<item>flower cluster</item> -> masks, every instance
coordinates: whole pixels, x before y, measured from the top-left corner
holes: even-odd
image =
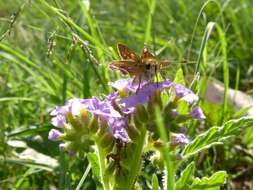
[[[149,116],[153,114],[152,106],[148,109],[148,105],[159,103],[164,116],[179,123],[183,123],[188,119],[194,119],[201,120],[206,119],[200,107],[194,105],[194,103],[198,100],[198,96],[184,86],[167,80],[157,83],[146,83],[137,86],[133,84],[132,79],[123,79],[109,84],[116,90],[107,96],[103,101],[95,97],[88,99],[71,99],[63,106],[59,106],[52,110],[51,115],[53,117],[51,122],[53,126],[57,127],[59,129],[52,129],[49,133],[48,138],[53,141],[61,140],[65,142],[60,144],[60,150],[66,149],[70,151],[72,148],[74,151],[81,146],[76,141],[82,139],[85,143],[93,141],[93,134],[97,135],[99,130],[103,131],[113,139],[121,141],[123,143],[128,143],[132,141],[128,132],[128,128],[134,116],[141,115],[138,111],[138,106],[144,106],[146,115],[142,116],[142,120],[152,123],[152,120],[148,120]],[[179,130],[171,135],[171,143],[175,145],[182,145],[187,144],[189,140],[186,137],[180,130],[184,127],[177,125]],[[188,103],[191,109],[187,114],[178,112],[177,105],[181,101]],[[168,94],[171,97],[164,102],[162,98],[162,93]],[[169,126],[168,130],[172,130],[170,123],[165,123],[165,126]]]

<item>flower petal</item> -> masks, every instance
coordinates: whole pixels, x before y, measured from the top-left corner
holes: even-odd
[[[49,132],[48,137],[49,140],[53,141],[57,141],[62,134],[61,132],[55,129],[51,129]]]
[[[178,99],[182,99],[189,103],[194,103],[192,102],[198,101],[198,96],[191,91],[191,90],[180,84],[177,84],[173,83],[173,85],[172,85],[174,89],[175,94]]]
[[[52,126],[53,125],[56,127],[63,127],[66,121],[66,120],[64,115],[57,115],[51,119]]]
[[[200,120],[204,120],[206,118],[201,108],[199,107],[195,107],[189,115],[194,118]]]

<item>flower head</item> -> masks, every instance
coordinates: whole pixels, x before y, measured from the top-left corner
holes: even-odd
[[[54,125],[56,127],[63,127],[66,121],[66,119],[64,115],[59,115],[61,114],[57,115],[54,117],[53,117],[51,121],[52,125]]]
[[[193,109],[189,115],[194,118],[200,120],[204,120],[206,118],[201,108],[200,107],[197,107],[193,108]]]
[[[191,91],[191,90],[182,85],[173,83],[173,85],[172,85],[174,89],[175,94],[177,99],[181,99],[184,100],[189,103],[192,103],[198,100],[198,96]]]
[[[130,142],[130,139],[127,133],[126,128],[128,125],[128,120],[129,119],[121,117],[123,118],[109,118],[108,120],[108,124],[110,128],[110,130],[113,136],[117,139],[121,140],[121,141],[126,143]]]
[[[56,106],[55,109],[52,110],[50,114],[52,116],[61,115],[65,115],[68,111],[68,106]]]
[[[186,134],[188,130],[186,127],[180,127],[180,130],[179,128],[180,133]]]
[[[116,90],[121,91],[125,91],[126,93],[130,91],[133,92],[136,90],[134,85],[133,84],[133,80],[131,79],[120,79],[122,80],[118,80],[114,82],[109,82],[109,85],[116,89]]]
[[[180,115],[177,111],[176,109],[172,109],[171,111],[171,115],[174,119],[175,118]]]
[[[172,83],[168,80],[165,80],[165,81],[158,83],[149,83],[144,85],[139,89],[137,93],[130,96],[126,98],[121,99],[119,103],[122,107],[123,108],[123,112],[129,112],[129,110],[134,111],[134,109],[137,105],[142,104],[143,104],[149,101],[151,97],[154,93],[157,90],[161,91],[167,88],[170,88]]]
[[[49,140],[53,141],[57,141],[62,134],[61,132],[55,129],[51,129],[49,132],[48,137]]]
[[[97,98],[98,97],[93,97],[89,99],[73,99],[68,102],[71,112],[74,115],[79,115],[82,108],[83,109],[84,109],[91,113],[92,113],[101,117],[121,117],[121,115],[115,110],[111,104],[112,99],[114,98],[115,94],[111,94],[114,96],[110,96],[107,100],[102,101]]]
[[[171,144],[174,145],[184,145],[189,143],[189,141],[186,136],[182,133],[173,133],[171,137]]]
[[[60,143],[59,145],[59,149],[62,153],[65,149],[66,147],[66,144],[64,143]]]

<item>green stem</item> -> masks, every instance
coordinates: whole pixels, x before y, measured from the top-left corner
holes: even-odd
[[[166,179],[164,187],[164,189],[170,190],[174,190],[175,189],[174,180],[174,163],[171,159],[170,157],[169,150],[168,142],[169,142],[167,133],[166,132],[164,125],[163,120],[160,109],[157,106],[155,110],[156,119],[156,123],[160,136],[164,143],[161,153],[164,160],[165,168]]]
[[[165,159],[166,175],[166,181],[167,185],[166,183],[167,188],[165,189],[170,190],[174,190],[175,188],[174,184],[175,184],[174,178],[174,174],[175,170],[174,172],[175,169],[173,161],[171,160],[169,155],[168,152],[168,147],[165,146],[163,151],[163,156]],[[168,157],[167,155],[168,153]]]
[[[126,190],[130,189],[129,190],[133,189],[133,186],[137,176],[141,168],[141,158],[142,152],[144,145],[146,134],[146,127],[145,129],[142,125],[143,128],[141,132],[141,135],[139,139],[138,138],[138,143],[136,147],[135,146],[134,156],[134,160],[131,154],[130,156],[132,161],[131,163],[130,161],[130,169],[128,178],[127,183],[125,187]]]
[[[80,190],[89,172],[91,168],[91,165],[89,164],[86,169],[82,177],[77,186],[75,190]]]
[[[137,177],[141,169],[142,157],[143,148],[145,144],[146,135],[146,131],[147,131],[143,124],[139,124],[141,125],[138,125],[138,130],[140,134],[137,139],[133,140],[133,142],[129,143],[126,148],[125,152],[126,156],[125,158],[122,158],[121,163],[125,164],[124,165],[115,177],[115,181],[113,186],[113,190],[132,190],[134,186]]]

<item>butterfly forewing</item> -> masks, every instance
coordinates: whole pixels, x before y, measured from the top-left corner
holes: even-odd
[[[136,53],[131,50],[126,46],[122,44],[118,44],[118,50],[120,55],[123,60],[132,60],[138,62],[140,60],[139,56],[135,54]]]
[[[143,73],[145,68],[140,66],[138,63],[139,62],[135,62],[131,60],[123,60],[119,61],[114,61],[110,64],[110,68],[114,70],[118,70],[122,72],[122,74],[130,74],[130,76],[136,75],[140,75],[138,74]]]
[[[150,52],[149,51],[146,47],[144,47],[141,57],[141,59],[155,59],[155,56]]]

